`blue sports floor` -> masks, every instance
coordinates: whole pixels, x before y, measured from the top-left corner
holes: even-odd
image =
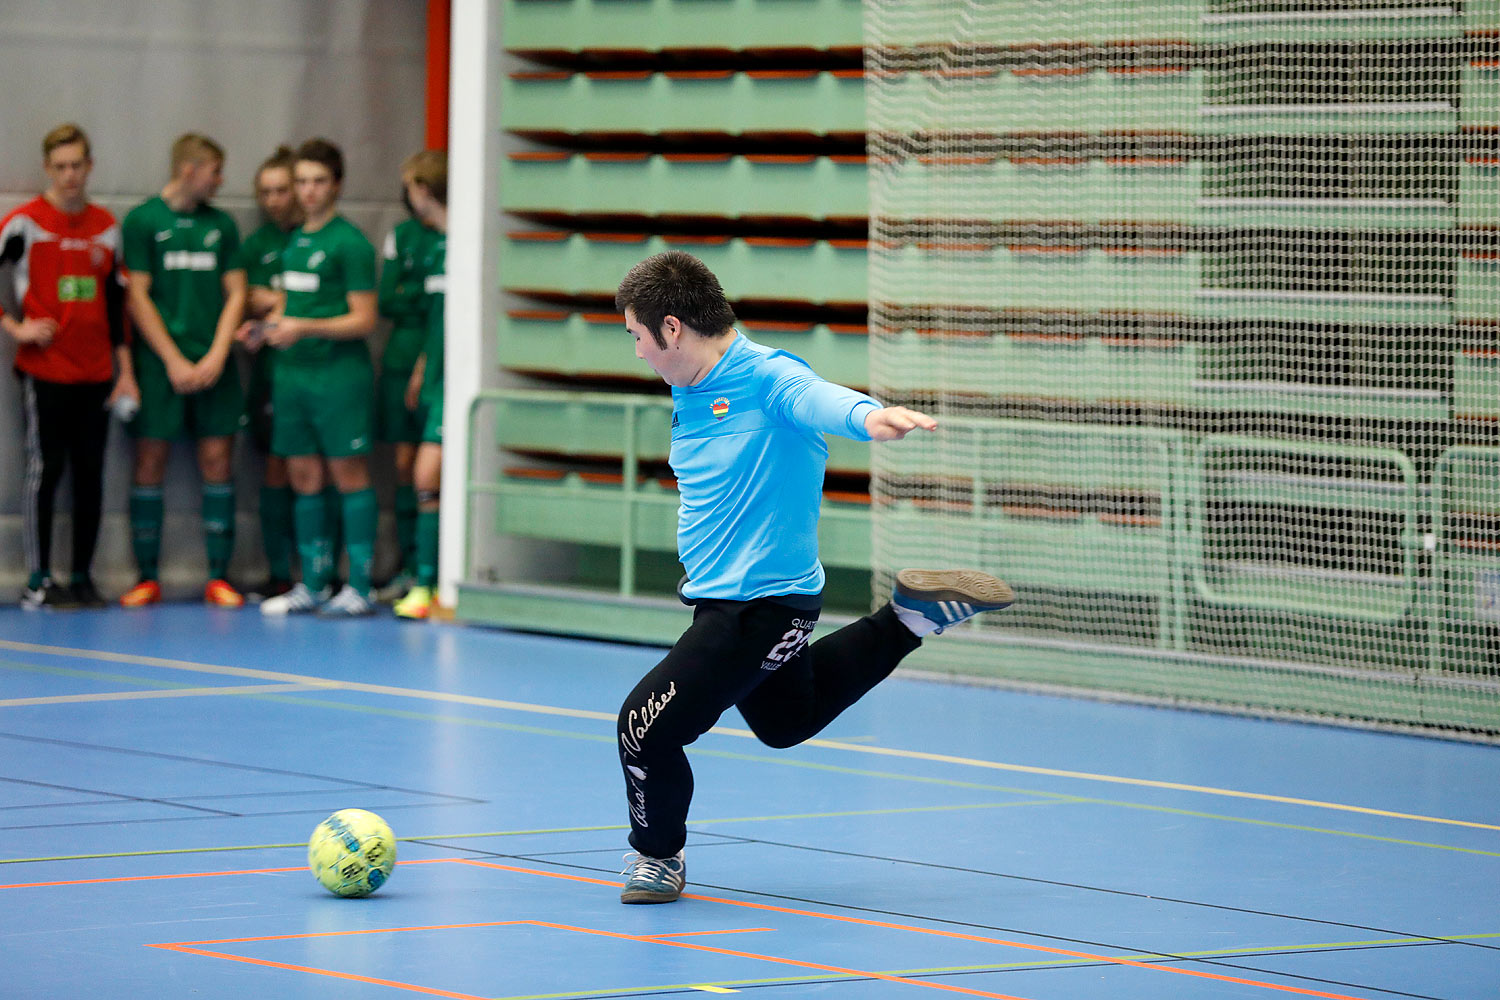
[[[1326,997],[1479,999],[1500,997],[1500,748],[1049,697],[894,677],[811,744],[786,752],[760,747],[732,714],[692,750],[698,781],[687,856],[690,895],[675,905],[625,907],[617,902],[626,815],[611,725],[620,700],[660,651],[454,626],[288,620],[184,605],[47,615],[0,608],[0,998],[586,998],[734,994],[768,998],[1021,997],[1029,1000]],[[330,811],[355,805],[383,814],[401,840],[393,879],[372,898],[343,901],[324,892],[305,869],[305,838]]]

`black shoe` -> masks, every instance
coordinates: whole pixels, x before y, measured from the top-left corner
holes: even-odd
[[[43,609],[56,610],[68,610],[78,608],[79,604],[70,587],[57,584],[48,578],[37,588],[26,588],[23,592],[21,603],[22,607],[31,610]]]
[[[85,579],[84,581],[71,584],[68,588],[77,606],[81,608],[90,609],[104,608],[108,603],[99,592],[91,580]]]

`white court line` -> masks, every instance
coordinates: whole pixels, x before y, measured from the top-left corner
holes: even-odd
[[[1499,824],[1421,815],[1348,804],[1133,777],[1033,766],[831,740],[811,739],[801,745],[868,755],[891,757],[1024,774],[1157,789],[1305,807],[1355,814],[1500,832]],[[438,691],[324,679],[310,676],[142,656],[0,640],[0,649],[240,677],[290,684],[317,690],[343,690],[430,701],[521,711],[530,713],[615,722],[617,713],[547,706]],[[714,734],[756,739],[750,730],[717,726],[709,731]]]
[[[279,692],[315,690],[322,686],[303,683],[287,683],[234,686],[198,687],[125,691],[10,699],[0,699],[0,708],[42,705],[67,704],[205,696],[257,694]]]

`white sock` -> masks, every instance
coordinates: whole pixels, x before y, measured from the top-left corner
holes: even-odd
[[[922,638],[934,632],[938,628],[937,624],[918,611],[903,607],[899,604],[893,602],[892,606],[898,618],[915,637]]]

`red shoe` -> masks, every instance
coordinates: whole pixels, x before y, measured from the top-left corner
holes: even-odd
[[[208,582],[204,591],[204,602],[210,605],[229,608],[237,608],[243,606],[245,602],[243,595],[224,579],[215,579]]]
[[[142,580],[134,586],[120,598],[119,603],[122,607],[131,608],[143,607],[158,603],[162,600],[162,592],[160,584],[155,580]]]

